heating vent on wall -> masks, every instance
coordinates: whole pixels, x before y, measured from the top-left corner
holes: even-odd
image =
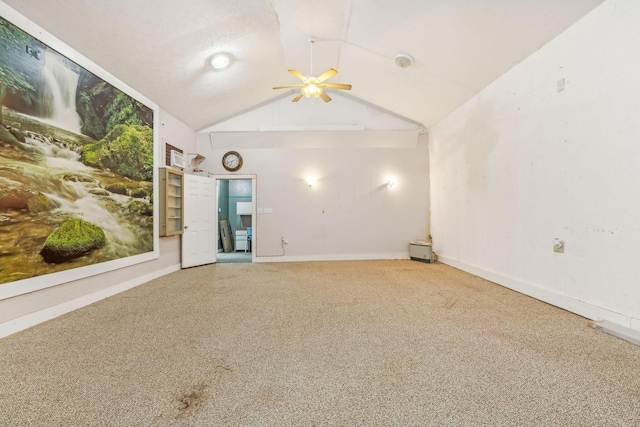
[[[172,166],[176,166],[181,168],[185,168],[185,161],[183,153],[181,153],[175,150],[171,150],[170,155],[170,165]]]

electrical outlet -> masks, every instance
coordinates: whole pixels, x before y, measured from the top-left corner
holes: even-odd
[[[559,253],[564,253],[564,241],[558,239],[554,239],[553,244],[553,248],[554,252]]]

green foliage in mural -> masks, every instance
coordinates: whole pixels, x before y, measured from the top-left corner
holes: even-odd
[[[24,32],[4,19],[0,18],[0,59],[0,124],[2,124],[2,107],[4,104],[4,99],[8,92],[13,93],[18,93],[25,98],[30,98],[36,95],[36,88],[29,82],[27,77],[30,70],[30,62],[37,61],[37,49],[32,48],[33,39]],[[27,49],[31,49],[32,54],[27,53]]]
[[[86,145],[81,156],[82,162],[89,166],[107,169],[127,177],[138,180],[153,181],[153,130],[147,126],[133,125],[118,125],[98,143]]]
[[[131,125],[141,125],[143,124],[136,111],[136,104],[140,103],[136,101],[122,92],[118,91],[115,97],[106,110],[106,117],[108,117],[107,128],[107,132],[109,132],[116,126],[120,124]]]

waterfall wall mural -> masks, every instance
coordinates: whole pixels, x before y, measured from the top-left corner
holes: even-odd
[[[38,27],[0,2],[0,300],[9,297],[143,262],[158,257],[157,213],[154,209],[155,180],[158,107],[105,71],[42,30],[37,31],[38,39],[23,29]]]

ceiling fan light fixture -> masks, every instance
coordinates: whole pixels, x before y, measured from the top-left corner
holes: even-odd
[[[318,98],[321,94],[323,90],[319,87],[312,83],[310,83],[303,88],[302,87],[302,92],[305,97],[310,98]]]
[[[395,56],[395,63],[398,67],[403,68],[407,68],[414,64],[413,63],[414,61],[412,56],[404,53],[400,53]]]
[[[302,81],[302,84],[277,86],[273,87],[274,90],[300,88],[300,93],[292,99],[292,102],[298,102],[303,96],[311,99],[316,98],[320,98],[325,102],[329,102],[333,99],[325,92],[325,88],[340,90],[351,90],[352,85],[348,84],[326,83],[327,80],[337,74],[337,70],[333,68],[329,69],[317,77],[311,76],[306,77],[298,71],[294,69],[288,69],[289,72]],[[310,48],[310,74],[313,74],[313,50],[314,38],[309,36]]]
[[[224,52],[220,52],[222,53],[217,53],[212,56],[210,60],[210,64],[213,68],[217,70],[221,70],[226,68],[232,63],[232,58],[231,54]]]

